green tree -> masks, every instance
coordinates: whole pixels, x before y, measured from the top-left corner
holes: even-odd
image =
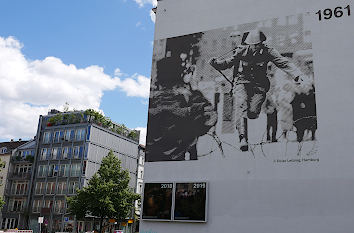
[[[78,219],[82,219],[88,215],[94,216],[100,218],[100,227],[99,232],[103,232],[103,220],[107,218],[112,218],[118,220],[124,220],[128,215],[134,206],[134,201],[139,199],[141,197],[132,191],[132,189],[128,186],[130,178],[127,170],[122,169],[120,160],[111,151],[102,161],[101,165],[98,171],[89,181],[87,186],[80,190],[77,190],[77,195],[67,198],[70,214],[75,215]]]

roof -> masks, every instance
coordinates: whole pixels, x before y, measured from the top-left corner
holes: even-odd
[[[19,149],[21,150],[26,149],[35,149],[36,147],[36,140],[34,139],[30,139],[32,140],[28,141],[24,144],[23,144],[16,149]]]
[[[0,148],[2,148],[6,147],[9,154],[12,150],[13,150],[22,145],[28,142],[29,141],[24,141],[20,140],[22,141],[18,141],[2,142],[0,144]]]

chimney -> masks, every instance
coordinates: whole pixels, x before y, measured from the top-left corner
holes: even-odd
[[[51,109],[48,113],[48,115],[53,115],[59,113],[60,113],[60,111],[55,109]]]

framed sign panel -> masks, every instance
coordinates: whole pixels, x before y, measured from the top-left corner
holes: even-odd
[[[174,220],[179,221],[187,221],[206,222],[207,202],[207,182],[200,182],[198,183],[176,183],[175,197]]]
[[[143,208],[142,219],[149,220],[171,220],[172,218],[171,212],[172,207],[172,203],[173,183],[145,183],[144,189]]]

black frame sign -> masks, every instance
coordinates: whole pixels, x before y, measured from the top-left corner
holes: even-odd
[[[174,220],[181,221],[191,221],[206,222],[206,210],[207,190],[207,186],[206,182],[200,182],[198,183],[176,183],[175,193],[175,197]]]
[[[172,220],[172,201],[173,187],[173,183],[145,183],[144,188],[143,210],[142,215],[142,219],[149,220]]]
[[[145,183],[142,210],[142,219],[145,220],[170,221],[195,222],[207,222],[207,192],[208,187],[207,182],[182,182],[180,183]]]

